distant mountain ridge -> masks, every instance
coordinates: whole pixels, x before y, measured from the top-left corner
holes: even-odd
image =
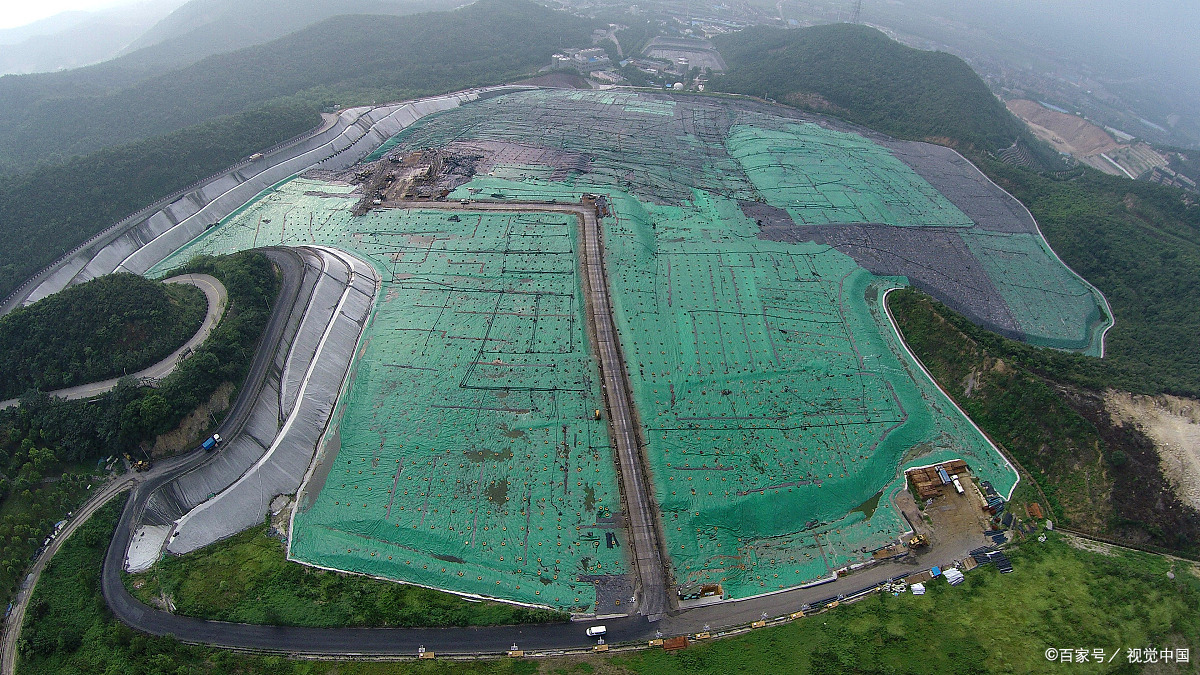
[[[91,12],[76,10],[59,12],[51,16],[18,26],[0,29],[0,46],[18,44],[32,37],[43,36],[71,28],[93,16]]]
[[[68,157],[165,133],[223,115],[234,114],[253,104],[317,87],[360,86],[404,88],[421,79],[420,91],[427,92],[438,78],[469,83],[478,80],[494,81],[495,71],[488,67],[478,79],[468,76],[488,54],[504,53],[512,75],[524,74],[548,58],[553,49],[585,41],[578,33],[586,21],[524,1],[490,0],[453,11],[407,16],[335,16],[266,44],[215,55],[179,68],[172,63],[192,60],[191,46],[207,30],[219,30],[225,20],[213,21],[192,32],[91,67],[62,72],[0,78],[0,174],[21,172],[42,161]],[[252,7],[314,6],[313,0],[258,0]],[[351,7],[387,4],[393,9],[417,7],[415,3],[361,1]],[[225,15],[229,21],[243,20],[249,14]],[[522,45],[533,45],[525,50],[532,58],[516,54]],[[460,42],[445,43],[444,36],[459,36]],[[201,0],[221,4],[230,0]]]
[[[333,16],[348,15],[402,15],[420,12],[446,10],[466,4],[467,0],[340,0],[336,2],[325,0],[191,0],[174,11],[136,38],[121,54],[135,55],[139,50],[146,50],[139,58],[144,61],[150,59],[162,65],[185,65],[206,57],[268,42],[308,27]]]
[[[0,31],[0,75],[47,72],[84,66],[114,57],[178,6],[185,0],[149,0],[141,3],[94,11],[77,11],[63,12],[27,25]]]

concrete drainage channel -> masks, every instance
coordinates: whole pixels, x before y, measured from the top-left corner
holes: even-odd
[[[218,453],[185,457],[178,469],[142,479],[125,511],[104,565],[104,594],[115,615],[134,628],[159,635],[172,634],[185,641],[247,651],[265,651],[305,657],[349,656],[379,658],[446,656],[452,658],[561,655],[592,650],[581,626],[569,624],[494,627],[483,629],[319,629],[225,624],[158,612],[135,601],[122,586],[121,569],[144,569],[164,553],[185,553],[261,521],[275,495],[295,493],[327,426],[349,370],[359,336],[370,318],[379,283],[371,266],[342,251],[311,246],[271,254],[277,262],[292,259],[292,294],[271,322],[256,362],[266,362],[242,394],[221,431],[228,443]],[[428,114],[513,88],[498,88],[344,113],[332,127],[261,159],[239,165],[151,215],[112,229],[50,268],[3,304],[11,307],[116,269],[143,273],[217,221],[238,213],[257,194],[307,168],[338,169],[353,165],[387,137]],[[651,625],[644,617],[604,618],[613,651],[659,645],[664,636],[717,637],[796,619],[807,609],[834,606],[875,590],[895,573],[895,567],[879,565],[815,588],[802,588],[674,613]],[[636,546],[642,585],[638,610],[657,617],[666,604],[653,522],[643,522],[646,544]],[[923,559],[927,562],[963,554],[945,547]],[[598,269],[592,292],[602,291],[607,275]],[[488,210],[530,210],[529,206],[488,206]],[[590,258],[599,259],[599,242],[592,240]],[[626,480],[639,475],[630,465],[622,468]],[[609,391],[624,393],[627,385],[613,382]],[[622,457],[638,463],[636,447]],[[642,491],[626,489],[626,499]],[[615,344],[610,328],[607,342]]]
[[[371,266],[346,253],[332,249],[307,247],[294,250],[304,261],[304,275],[296,305],[288,319],[282,341],[247,419],[209,460],[166,483],[152,493],[137,520],[138,528],[128,547],[126,569],[137,572],[148,568],[165,552],[182,555],[261,522],[274,496],[296,492],[332,413],[361,331],[368,319],[379,280]]]
[[[256,159],[245,161],[181,193],[173,194],[104,230],[48,266],[0,301],[0,315],[63,289],[118,270],[142,274],[156,263],[275,184],[309,168],[339,170],[351,166],[395,134],[429,114],[454,108],[464,103],[528,87],[511,85],[469,90],[384,106],[352,108],[341,112],[334,124],[324,123],[318,129]]]

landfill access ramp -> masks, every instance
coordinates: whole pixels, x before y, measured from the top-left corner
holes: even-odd
[[[1098,354],[1109,320],[1102,295],[1058,261],[1023,208],[950,150],[899,142],[776,106],[736,100],[646,93],[533,90],[484,99],[422,119],[394,137],[350,173],[307,173],[273,187],[149,271],[161,275],[197,253],[222,254],[265,245],[334,247],[373,265],[382,283],[329,427],[299,495],[288,553],[299,562],[463,593],[584,613],[623,613],[636,599],[616,457],[608,423],[582,283],[579,224],[571,214],[398,206],[377,178],[449,202],[580,203],[585,195],[596,195],[608,287],[669,578],[682,593],[715,583],[732,600],[815,582],[863,561],[910,529],[890,499],[904,487],[903,469],[959,457],[1004,495],[1017,483],[1015,470],[912,361],[887,317],[883,299],[888,290],[915,283],[989,328],[1038,344]]]

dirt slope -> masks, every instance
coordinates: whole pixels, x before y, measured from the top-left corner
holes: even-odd
[[[1034,101],[1021,99],[1006,101],[1007,108],[1015,115],[1024,121],[1039,138],[1048,142],[1060,152],[1066,152],[1076,156],[1087,156],[1115,150],[1121,147],[1104,129],[1091,123],[1079,116],[1062,113],[1046,108]]]
[[[1152,439],[1160,455],[1162,469],[1179,499],[1194,508],[1200,509],[1200,401],[1166,395],[1153,397],[1134,395],[1124,392],[1108,391],[1105,396],[1105,404],[1116,423],[1134,424]]]

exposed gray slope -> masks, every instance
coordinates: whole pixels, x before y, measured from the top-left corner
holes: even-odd
[[[304,247],[296,250],[304,263],[304,276],[284,327],[281,341],[244,424],[231,431],[225,442],[205,463],[165,484],[152,493],[140,518],[138,534],[128,554],[130,569],[140,569],[155,561],[162,550],[184,554],[261,522],[274,496],[293,493],[299,486],[331,415],[360,334],[370,312],[379,279],[371,267],[348,254],[328,249]]]

